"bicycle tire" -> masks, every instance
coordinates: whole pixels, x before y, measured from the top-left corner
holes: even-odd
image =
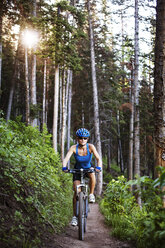
[[[85,209],[84,222],[84,232],[86,232],[87,228],[87,224],[88,210],[88,197],[86,197],[85,200]]]
[[[78,224],[79,240],[84,240],[84,213],[85,215],[84,210],[85,206],[84,205],[84,201],[83,192],[80,192],[79,195],[79,209]]]

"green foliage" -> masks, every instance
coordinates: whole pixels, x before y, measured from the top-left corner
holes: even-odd
[[[127,182],[125,178],[122,176],[116,180],[112,179],[109,183],[105,192],[105,195],[103,199],[100,204],[100,208],[105,216],[107,223],[113,227],[112,234],[117,237],[124,239],[130,240],[136,243],[137,247],[141,248],[146,247],[155,248],[153,247],[163,248],[165,237],[164,226],[165,228],[165,214],[164,210],[161,205],[161,195],[159,189],[154,188],[154,181],[146,177],[139,178],[135,180]],[[136,198],[135,197],[130,190],[130,186],[136,184],[141,185],[141,194],[143,205],[141,209],[136,202]]]
[[[161,188],[162,189],[165,185],[165,167],[163,167],[159,166],[157,169],[160,175],[159,178],[157,178],[154,182],[154,187],[160,186]]]
[[[66,67],[76,71],[77,70],[82,70],[80,56],[77,48],[79,41],[84,35],[83,27],[85,18],[83,11],[79,11],[76,7],[69,5],[67,1],[62,1],[51,5],[43,4],[40,11],[40,18],[36,18],[36,24],[39,30],[42,30],[43,36],[40,46],[41,45],[42,49],[38,52],[42,58],[43,54],[47,57],[49,56],[55,63]],[[71,22],[68,21],[70,15],[73,18],[75,25]],[[46,33],[49,33],[48,37]]]
[[[112,176],[110,172],[109,174],[108,172],[104,170],[103,173],[104,182],[106,183],[110,183],[108,182],[112,180]]]
[[[1,221],[0,233],[3,241],[13,245],[17,243],[22,244],[22,239],[25,244],[28,243],[30,238],[32,247],[36,247],[40,243],[41,233],[41,227],[37,229],[37,225],[46,226],[46,229],[52,229],[58,231],[68,223],[68,220],[71,216],[72,195],[71,177],[61,172],[61,165],[59,155],[55,153],[52,147],[51,136],[47,131],[46,126],[45,125],[41,134],[38,129],[30,126],[26,126],[20,122],[18,117],[17,122],[9,121],[7,125],[4,120],[0,118],[0,152],[1,174],[0,181],[2,196],[0,199],[2,205],[7,206],[11,204],[13,210],[5,216],[3,210],[0,209]],[[7,218],[12,222],[9,233],[8,234],[6,224]],[[27,229],[33,229],[33,237],[28,237],[31,235],[27,235]],[[28,227],[32,221],[33,223],[34,227]]]

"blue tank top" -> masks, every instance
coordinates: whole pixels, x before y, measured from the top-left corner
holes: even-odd
[[[87,143],[87,155],[85,156],[80,156],[78,153],[78,148],[79,144],[77,144],[76,149],[76,154],[74,154],[75,159],[76,161],[75,168],[79,169],[81,168],[86,169],[91,167],[92,154],[89,152],[89,146]]]

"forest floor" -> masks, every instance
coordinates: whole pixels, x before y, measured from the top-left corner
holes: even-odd
[[[76,248],[135,248],[135,246],[127,242],[124,242],[117,239],[111,236],[109,227],[106,226],[104,222],[104,218],[102,214],[100,213],[98,204],[96,203],[94,204],[90,204],[90,210],[87,221],[87,231],[85,235],[84,241],[82,241],[78,240],[78,227],[74,227],[70,225],[68,226],[62,234],[58,235],[56,235],[53,243],[48,245],[46,248],[71,248],[69,247]]]

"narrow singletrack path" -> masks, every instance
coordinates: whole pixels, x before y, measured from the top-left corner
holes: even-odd
[[[87,232],[85,233],[85,237],[84,241],[82,241],[78,240],[78,227],[73,227],[70,225],[68,226],[63,234],[56,237],[54,247],[52,244],[51,248],[136,248],[130,244],[126,242],[123,242],[114,238],[110,236],[110,231],[108,227],[104,224],[104,219],[103,215],[99,212],[99,207],[97,203],[93,204],[90,204],[90,210],[87,221]]]

